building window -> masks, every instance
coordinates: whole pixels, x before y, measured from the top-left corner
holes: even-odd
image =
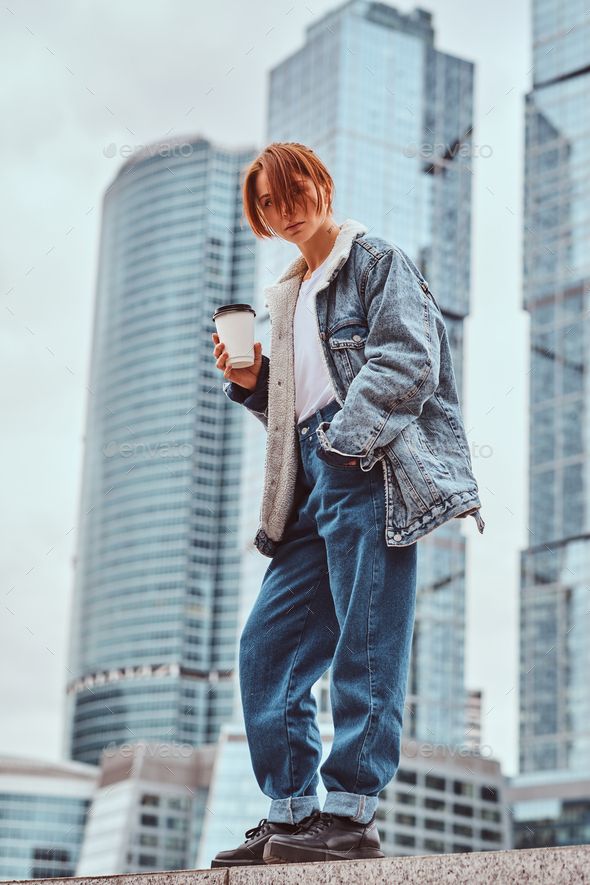
[[[395,844],[411,847],[415,846],[415,837],[411,835],[402,833],[396,833],[394,837]]]
[[[468,825],[458,824],[454,823],[453,826],[453,833],[459,835],[471,837],[473,836],[473,831],[472,827]]]
[[[481,829],[481,839],[486,841],[497,842],[501,841],[501,837],[500,832],[488,829]]]
[[[148,866],[152,867],[157,865],[157,861],[156,855],[139,854],[139,865],[144,866]]]
[[[157,846],[158,842],[158,838],[157,835],[150,834],[144,833],[139,833],[139,844],[143,845],[152,846]]]
[[[444,791],[446,786],[445,778],[440,777],[433,775],[426,775],[425,779],[425,783],[426,787],[437,790]]]
[[[454,793],[457,795],[463,795],[469,797],[473,797],[474,793],[474,785],[471,783],[454,780]]]
[[[424,848],[430,851],[442,853],[444,852],[444,844],[442,840],[424,839]]]
[[[472,806],[455,803],[453,806],[453,813],[459,815],[473,817],[473,808]]]
[[[175,809],[184,810],[188,809],[189,804],[190,800],[185,797],[172,797],[168,799],[168,807]]]
[[[396,799],[399,804],[404,805],[416,805],[416,796],[412,793],[399,793],[399,791],[396,795]]]
[[[410,771],[400,768],[399,768],[396,775],[396,780],[404,783],[417,784],[417,776],[415,771]]]

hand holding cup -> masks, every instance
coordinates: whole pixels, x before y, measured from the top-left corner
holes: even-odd
[[[262,346],[261,342],[254,342],[254,363],[250,366],[243,368],[232,368],[224,343],[219,341],[219,336],[217,332],[212,332],[212,338],[214,345],[213,353],[216,359],[216,365],[224,374],[224,378],[248,390],[252,391],[256,386],[262,363]]]

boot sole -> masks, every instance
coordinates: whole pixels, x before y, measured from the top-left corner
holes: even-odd
[[[212,860],[210,868],[232,867],[237,866],[247,866],[264,865],[264,860],[226,860]]]
[[[259,858],[250,854],[250,856],[241,858],[238,857],[225,859],[216,857],[211,861],[210,868],[217,868],[241,866],[264,866],[265,862],[262,857]],[[265,844],[264,843],[264,848],[271,837],[270,835]]]
[[[286,862],[310,862],[340,860],[374,859],[385,858],[384,853],[378,849],[357,849],[344,852],[324,850],[322,849],[304,848],[290,844],[269,841],[264,847],[263,861],[268,864]]]

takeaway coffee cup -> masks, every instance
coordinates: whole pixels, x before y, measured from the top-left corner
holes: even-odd
[[[220,342],[224,343],[231,367],[236,369],[248,367],[254,365],[254,323],[255,311],[249,304],[241,303],[234,303],[221,306],[214,312],[212,319],[215,323]]]

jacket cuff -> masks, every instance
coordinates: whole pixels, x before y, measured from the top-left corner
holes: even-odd
[[[316,430],[316,434],[319,440],[321,448],[327,451],[351,457],[357,457],[361,454],[358,452],[346,452],[334,447],[326,435],[326,431],[330,426],[331,421],[323,421],[318,426]]]
[[[235,402],[242,404],[247,408],[259,412],[263,412],[267,409],[268,401],[269,357],[262,355],[262,366],[254,390],[249,390],[241,386],[234,382],[228,381],[224,382],[223,387],[224,392],[229,399]]]
[[[316,429],[316,435],[318,438],[321,448],[327,451],[351,457],[355,457],[359,458],[359,463],[362,470],[367,471],[371,470],[375,463],[384,457],[384,452],[380,449],[373,448],[368,454],[362,451],[346,452],[333,445],[327,436],[325,431],[330,428],[330,421],[322,421]],[[349,448],[352,446],[344,444]]]

